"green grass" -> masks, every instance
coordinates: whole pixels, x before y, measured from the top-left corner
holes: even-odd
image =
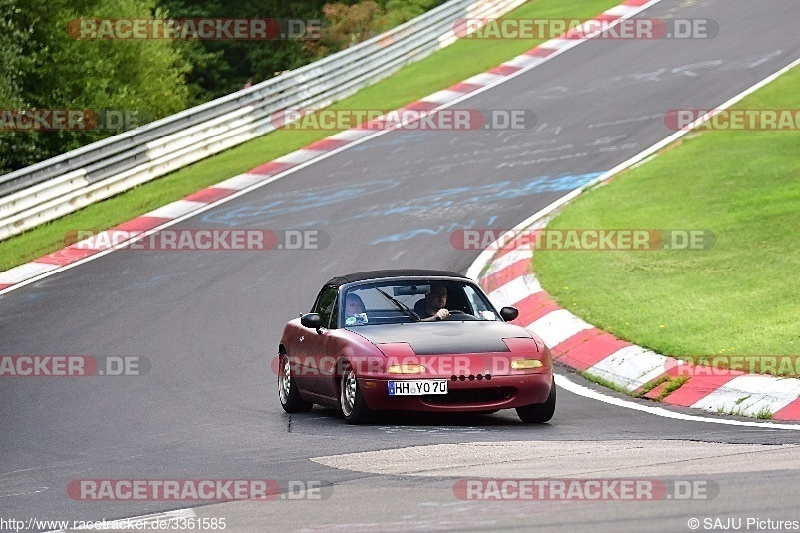
[[[729,415],[755,418],[763,420],[768,420],[773,418],[773,414],[768,407],[763,407],[754,415],[747,414],[746,410],[738,407],[732,407],[726,410],[724,407],[720,407],[716,409],[717,414]]]
[[[655,399],[657,401],[661,401],[674,391],[680,388],[683,384],[687,382],[689,378],[686,376],[682,376],[678,377],[669,379],[668,383]]]
[[[762,419],[767,420],[772,419],[773,415],[772,411],[767,407],[762,407],[756,415],[757,420],[758,419]]]
[[[766,372],[768,356],[800,355],[800,247],[797,240],[800,227],[800,131],[704,131],[692,134],[661,152],[655,159],[617,176],[608,184],[585,193],[561,211],[548,227],[564,229],[696,229],[713,231],[717,242],[710,249],[697,251],[536,251],[533,265],[545,289],[566,309],[619,337],[662,353],[690,360],[699,357],[725,365],[725,356],[747,356],[747,370],[760,370],[749,361],[761,360]],[[800,68],[796,68],[737,104],[738,108],[799,109]],[[773,373],[796,376],[794,365],[781,365]]]
[[[280,130],[244,144],[109,199],[0,243],[0,271],[22,264],[63,247],[64,234],[73,229],[106,229],[257,166],[335,133],[331,131]],[[539,44],[540,40],[513,40],[488,39],[484,40],[461,40],[418,63],[406,67],[391,77],[361,91],[357,94],[336,104],[332,109],[395,109],[495,66]],[[619,0],[534,0],[511,12],[507,17],[526,18],[590,18],[617,4]]]

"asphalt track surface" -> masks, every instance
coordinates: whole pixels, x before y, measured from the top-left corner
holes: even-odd
[[[334,484],[331,497],[323,501],[226,502],[196,509],[199,516],[226,517],[230,530],[319,528],[357,530],[530,528],[539,523],[549,529],[686,531],[691,516],[800,519],[800,467],[790,453],[800,438],[797,431],[739,427],[669,419],[602,403],[561,390],[555,418],[547,426],[523,427],[513,412],[461,417],[389,415],[372,425],[351,428],[334,410],[322,409],[289,417],[278,405],[275,376],[270,367],[284,323],[309,308],[321,284],[334,275],[356,270],[403,267],[466,270],[478,253],[454,249],[449,234],[463,228],[508,228],[572,190],[672,133],[662,122],[665,111],[682,108],[713,108],[800,57],[797,0],[664,0],[639,17],[711,18],[719,24],[720,33],[711,40],[590,41],[459,105],[460,109],[532,109],[537,125],[524,131],[427,132],[397,131],[360,144],[181,223],[173,228],[322,229],[331,239],[322,250],[254,252],[147,252],[119,251],[0,296],[0,354],[74,354],[147,357],[153,367],[146,377],[4,378],[0,387],[0,517],[90,520],[118,518],[190,506],[184,502],[76,501],[67,497],[66,486],[73,479],[273,479],[282,483],[318,480]],[[528,441],[539,461],[512,456],[487,472],[498,477],[657,476],[661,479],[710,480],[719,488],[713,500],[638,502],[490,502],[458,500],[451,489],[456,479],[488,473],[470,464],[442,466],[446,453],[429,458],[431,475],[376,473],[381,461],[334,467],[309,458],[386,449],[386,461],[405,457],[407,447],[477,442]],[[721,446],[719,454],[730,460],[708,465],[687,441],[762,445],[755,451]],[[632,442],[615,453],[599,453],[620,441]],[[555,460],[575,456],[568,473]],[[630,457],[633,452],[645,455],[633,470]]]

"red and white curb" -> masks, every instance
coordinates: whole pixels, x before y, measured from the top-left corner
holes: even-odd
[[[684,377],[687,381],[659,401],[671,405],[701,409],[711,412],[756,417],[770,413],[773,420],[800,421],[800,379],[748,374],[743,372],[695,365],[663,355],[619,339],[597,328],[559,306],[542,287],[532,269],[531,237],[546,226],[555,207],[551,206],[511,230],[481,254],[467,272],[467,276],[478,281],[498,308],[510,304],[520,311],[514,322],[538,333],[551,349],[554,359],[566,366],[589,376],[602,379],[629,393],[641,393],[648,386],[655,385],[642,396],[654,400],[664,393],[670,379]],[[525,235],[520,239],[514,240],[513,235]]]
[[[728,108],[800,64],[798,59],[719,106],[715,110],[554,202],[516,226],[483,251],[467,271],[467,276],[480,282],[495,304],[516,306],[521,313],[515,322],[530,328],[542,337],[551,348],[554,358],[566,366],[603,380],[631,393],[640,393],[649,385],[661,382],[642,396],[655,400],[664,393],[670,378],[688,377],[685,383],[662,398],[661,402],[671,405],[701,409],[710,412],[757,417],[770,413],[772,420],[800,421],[800,379],[760,375],[690,364],[629,343],[597,328],[562,308],[544,291],[532,270],[532,252],[529,248],[530,234],[545,227],[552,214],[587,189],[613,178],[617,173],[641,163],[698,126],[718,111]],[[526,235],[524,242],[514,240],[514,235]]]
[[[378,130],[367,123],[360,126],[335,134],[234,177],[119,225],[90,239],[74,244],[35,260],[0,273],[0,294],[4,293],[65,269],[107,254],[145,236],[265,185],[290,173],[369,139],[388,133],[392,128]],[[500,65],[412,103],[397,111],[401,117],[403,111],[427,112],[446,108],[518,75],[592,38],[598,31],[580,39],[552,39]],[[595,17],[594,21],[603,21],[606,27],[610,27],[661,1],[659,0],[628,0]],[[132,238],[126,242],[119,238],[126,231],[131,232]],[[407,123],[400,123],[396,127],[403,127]]]

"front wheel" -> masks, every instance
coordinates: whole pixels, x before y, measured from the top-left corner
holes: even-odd
[[[346,367],[342,374],[340,384],[340,406],[345,419],[350,424],[360,424],[368,421],[371,416],[372,412],[364,400],[357,379],[355,371],[350,367]]]
[[[280,402],[284,410],[288,413],[293,413],[309,411],[313,407],[313,403],[303,399],[300,395],[294,379],[291,375],[291,364],[288,354],[281,354],[279,361],[278,382]]]
[[[550,393],[546,401],[540,404],[533,404],[517,408],[516,411],[520,419],[525,423],[543,423],[549,421],[552,417],[554,413],[556,402],[556,387],[553,379]]]

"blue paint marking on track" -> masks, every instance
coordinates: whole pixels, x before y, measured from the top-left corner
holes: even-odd
[[[209,212],[201,217],[202,222],[231,227],[237,227],[243,224],[269,221],[281,215],[297,212],[343,202],[397,187],[401,182],[386,180],[368,182],[349,186],[335,185],[312,189],[296,191],[275,195],[236,207],[223,208]]]
[[[569,175],[552,178],[548,176],[539,176],[518,184],[506,180],[482,185],[459,187],[439,190],[429,194],[409,200],[402,205],[374,209],[351,217],[346,220],[410,214],[444,208],[461,207],[494,201],[511,200],[536,194],[575,189],[587,183],[603,173],[598,172],[578,175]]]
[[[566,175],[553,178],[546,176],[539,176],[517,184],[508,181],[504,181],[472,187],[460,187],[440,190],[425,196],[409,200],[407,205],[394,207],[387,209],[377,209],[352,217],[354,219],[370,217],[382,217],[407,214],[444,208],[461,207],[501,200],[510,200],[541,193],[576,189],[599,176],[602,172],[577,175]],[[371,245],[409,240],[421,236],[432,236],[461,229],[472,229],[476,221],[470,220],[462,223],[444,224],[386,235],[370,242]],[[489,225],[495,221],[498,216],[494,215],[489,218]]]
[[[340,218],[310,219],[293,226],[299,229],[338,225],[371,219],[398,216],[407,216],[439,209],[477,206],[491,202],[508,201],[542,193],[572,190],[585,184],[602,174],[601,172],[573,175],[551,176],[537,176],[521,181],[502,180],[479,185],[444,188],[406,201],[400,204],[381,206]],[[346,186],[336,185],[279,194],[238,206],[212,211],[202,216],[202,222],[229,227],[267,223],[275,221],[280,215],[299,212],[366,196],[399,187],[400,181],[384,180]],[[457,222],[439,224],[381,236],[368,244],[374,245],[389,242],[406,241],[417,237],[438,235],[447,232],[476,227],[475,219]],[[490,225],[499,217],[487,215]]]
[[[371,245],[409,240],[421,236],[434,236],[443,233],[451,233],[460,229],[473,229],[476,225],[476,220],[470,220],[463,223],[452,223],[444,225],[440,225],[432,228],[422,228],[398,233],[377,239],[369,243]]]

